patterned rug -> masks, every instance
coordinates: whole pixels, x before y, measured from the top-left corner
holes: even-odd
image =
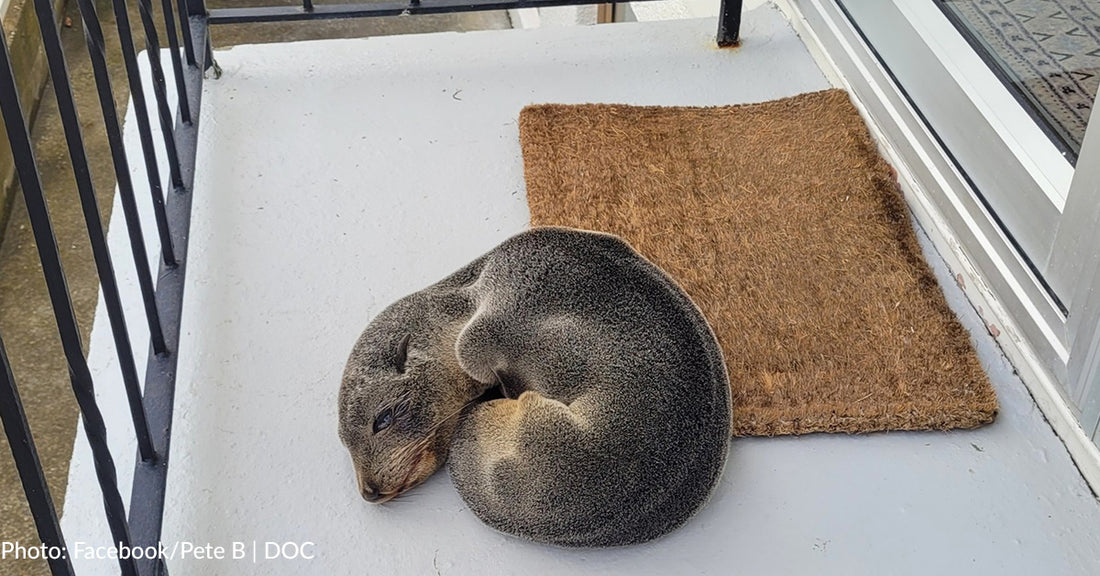
[[[940,0],[948,16],[954,16],[970,34],[976,42],[1006,74],[1014,86],[1062,140],[1075,157],[1078,152],[1100,82],[1100,0]]]

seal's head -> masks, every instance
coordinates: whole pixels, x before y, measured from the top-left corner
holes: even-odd
[[[360,494],[369,502],[382,503],[398,496],[424,481],[444,464],[462,410],[475,394],[473,381],[461,371],[454,359],[453,344],[447,345],[443,327],[417,320],[426,311],[414,302],[398,301],[372,322],[357,341],[346,366],[339,396],[339,436],[349,451],[356,472]]]

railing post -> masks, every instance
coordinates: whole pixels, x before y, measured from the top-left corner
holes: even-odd
[[[726,47],[735,46],[740,43],[739,28],[740,28],[742,7],[742,0],[721,0],[717,38],[717,43],[719,47]]]
[[[186,12],[193,18],[201,18],[203,23],[202,26],[205,30],[208,25],[208,12],[206,7],[205,0],[178,0],[181,6],[186,6]],[[211,68],[215,68],[215,77],[220,76],[221,70],[217,66],[214,60],[212,50],[212,43],[209,32],[204,32],[201,36],[204,40],[204,45],[200,46],[194,45],[194,51],[196,52],[200,50],[204,51],[204,70]],[[308,4],[312,7],[312,1]],[[191,41],[194,42],[194,36]],[[302,5],[305,6],[304,0]]]

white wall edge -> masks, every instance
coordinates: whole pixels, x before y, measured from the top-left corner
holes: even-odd
[[[882,153],[898,173],[898,179],[910,209],[950,268],[959,280],[965,294],[987,325],[993,327],[995,338],[1052,428],[1065,445],[1071,457],[1095,495],[1100,492],[1100,451],[1083,428],[1060,392],[1055,379],[1036,353],[1033,345],[1024,337],[1015,320],[969,257],[941,211],[932,199],[932,193],[920,183],[894,148],[883,130],[873,121],[864,103],[855,97],[851,80],[842,75],[833,57],[846,58],[858,63],[858,59],[849,46],[845,54],[833,55],[827,52],[816,30],[812,29],[800,9],[788,0],[774,0],[805,44],[833,86],[846,89],[869,127]],[[905,120],[892,109],[892,118],[900,126],[905,126]],[[872,85],[876,93],[893,88]],[[862,77],[860,81],[875,85],[874,78]],[[939,154],[939,150],[921,150],[925,154]]]
[[[518,29],[526,29],[537,28],[541,26],[538,8],[522,8],[520,9],[511,9],[507,11],[513,28]]]

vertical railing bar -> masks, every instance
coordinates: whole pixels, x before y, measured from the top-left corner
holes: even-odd
[[[136,54],[125,0],[113,0],[113,6],[122,49],[122,53],[138,128],[143,156],[151,193],[163,261],[171,267],[177,264],[165,213],[165,199],[159,175],[159,169],[154,146],[141,76],[137,65]]]
[[[196,66],[195,52],[195,48],[192,42],[192,33],[190,27],[190,19],[186,0],[177,0],[176,5],[180,22],[181,38],[184,48],[186,59],[189,66]]]
[[[50,550],[62,550],[65,544],[58,518],[20,398],[1,337],[0,340],[0,416],[40,540]],[[47,561],[53,576],[72,576],[74,571],[67,553],[47,555]]]
[[[179,41],[176,31],[175,19],[173,12],[172,0],[162,0],[162,8],[164,16],[166,35],[168,39],[170,54],[175,80],[179,113],[182,120],[185,124],[191,124],[191,115],[186,95]]]
[[[117,474],[107,441],[105,423],[96,401],[92,378],[83,354],[81,340],[45,199],[29,133],[25,123],[6,43],[0,41],[0,106],[30,221],[68,368],[73,391],[82,415],[82,419],[92,452],[97,478],[103,494],[105,512],[114,542],[121,547],[130,547],[130,535],[125,508],[118,489]],[[119,563],[123,574],[127,576],[137,576],[136,565],[133,559],[120,559]],[[0,38],[6,36],[0,27]]]
[[[161,53],[158,34],[156,29],[151,0],[138,0],[139,16],[142,23],[146,44],[146,50],[153,82],[153,89],[158,116],[169,166],[170,180],[173,188],[177,189],[182,187],[182,180],[180,176],[178,153],[172,133],[174,123],[167,100],[165,78],[161,62]]]
[[[209,34],[209,29],[207,29],[206,38],[204,46],[204,66],[203,70],[213,67],[215,71],[215,79],[220,75],[220,70],[213,56],[212,45],[212,41]]]
[[[79,122],[51,0],[33,0],[40,27],[44,48],[66,140],[95,263],[101,286],[135,430],[137,441],[142,459],[149,460],[155,457],[144,409],[141,402],[141,388],[114,270],[101,219]]]
[[[716,42],[719,47],[730,47],[738,45],[740,41],[739,31],[741,22],[743,0],[721,0]]]
[[[153,349],[160,355],[167,350],[165,343],[160,315],[155,303],[153,286],[145,240],[135,198],[135,193],[117,111],[114,102],[114,95],[106,60],[104,38],[94,0],[77,0],[84,26],[85,36],[114,167],[119,195],[122,204],[132,255],[136,266],[139,288],[141,293]]]

